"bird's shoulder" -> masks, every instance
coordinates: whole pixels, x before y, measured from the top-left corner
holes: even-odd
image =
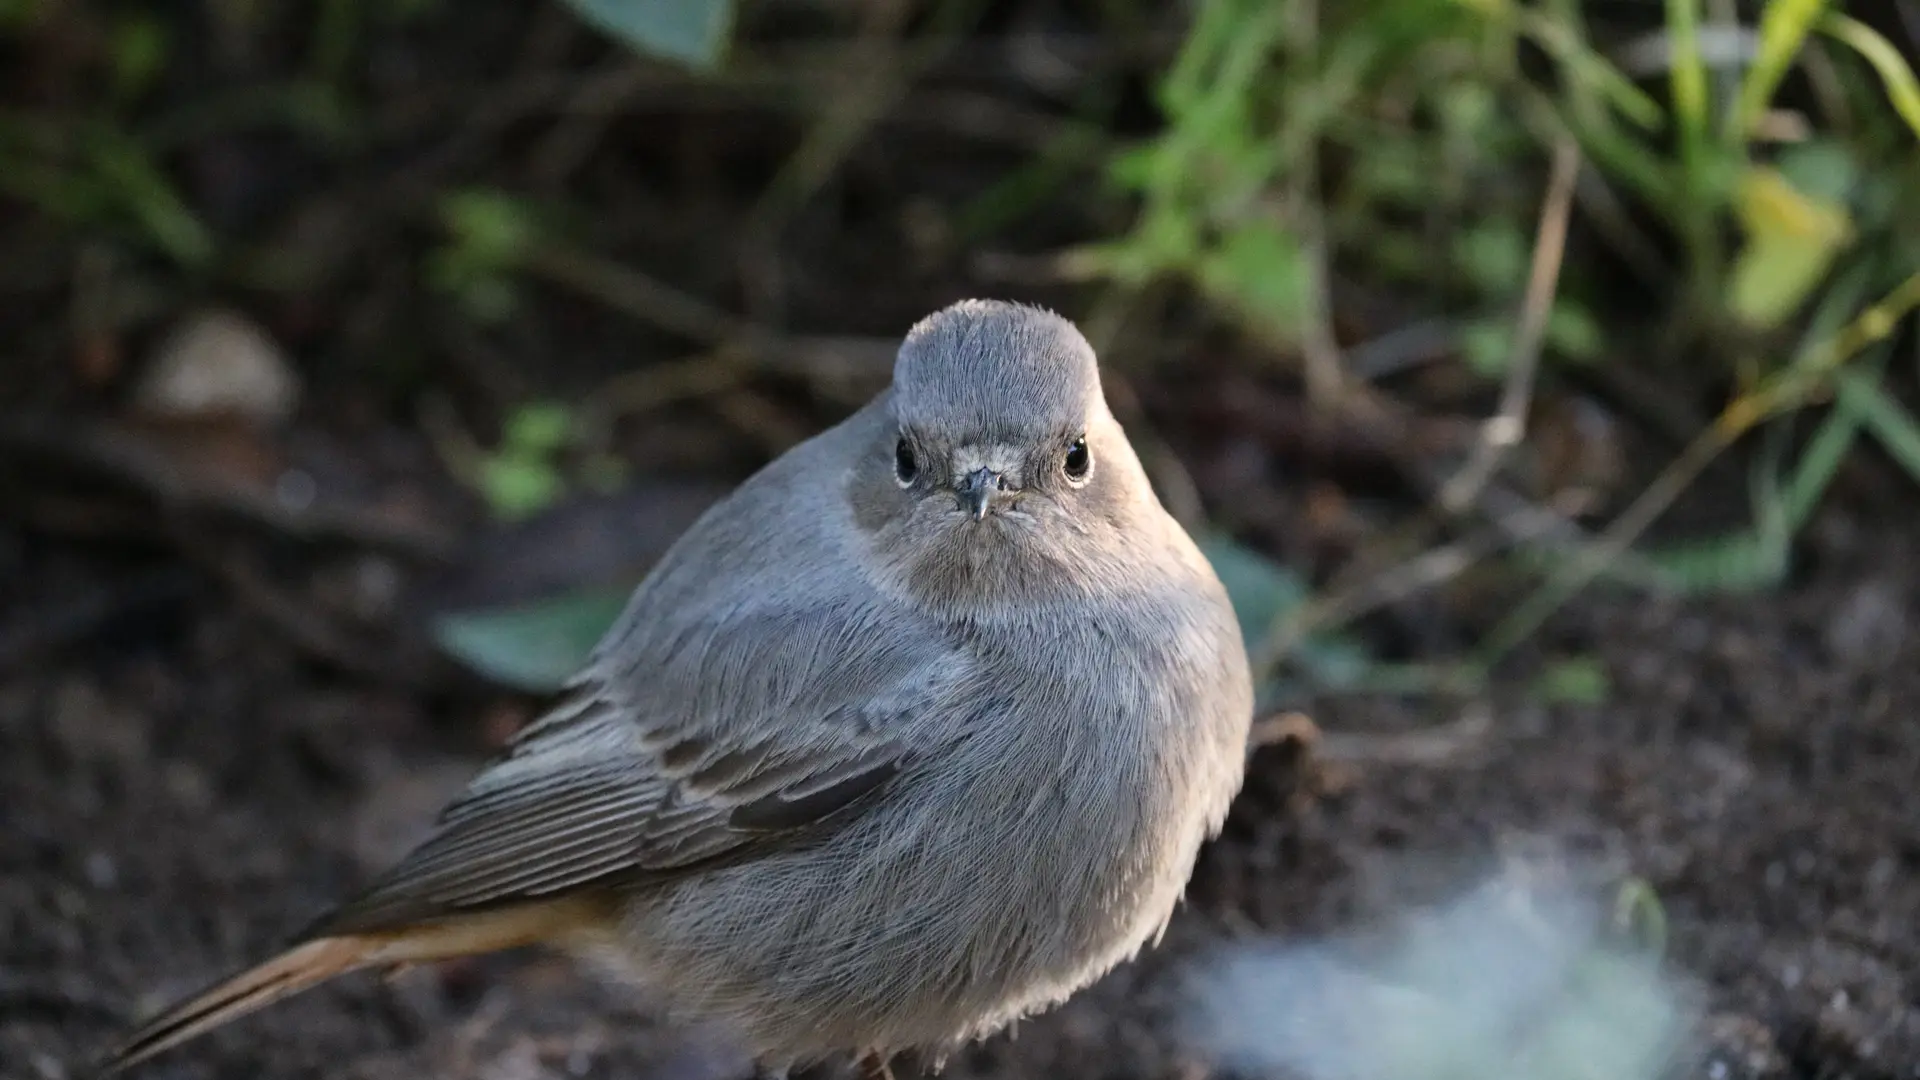
[[[963,635],[876,581],[843,497],[852,447],[864,436],[864,412],[786,453],[697,520],[644,581],[574,680],[575,691],[611,702],[640,732],[742,732],[742,737],[806,739],[811,725],[823,725],[836,735],[852,728],[904,728],[930,704],[966,680],[980,659]],[[530,739],[566,721],[557,716],[527,732]]]

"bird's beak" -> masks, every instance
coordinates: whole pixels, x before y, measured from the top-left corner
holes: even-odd
[[[983,519],[994,497],[1003,490],[1003,483],[999,472],[983,467],[962,478],[956,486],[956,491],[962,509],[967,510],[976,521]]]

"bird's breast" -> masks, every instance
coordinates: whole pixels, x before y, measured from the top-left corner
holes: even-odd
[[[1175,639],[1131,632],[1094,621],[1081,624],[1088,632],[1069,635],[1080,655],[1030,673],[1024,700],[1047,703],[1025,714],[1003,777],[1018,777],[1006,806],[1007,858],[1027,864],[1011,870],[1032,884],[1031,917],[1049,924],[1029,931],[1055,946],[1043,967],[1048,979],[1076,986],[1128,957],[1162,928],[1185,887],[1200,845],[1217,825],[1240,781],[1245,720],[1232,721],[1233,706],[1197,684],[1205,669],[1182,654],[1192,650]]]

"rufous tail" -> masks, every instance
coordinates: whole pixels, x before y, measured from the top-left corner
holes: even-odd
[[[364,937],[323,938],[296,946],[274,958],[227,979],[167,1009],[140,1026],[112,1054],[102,1068],[102,1075],[113,1074],[232,1020],[342,974],[368,965],[378,943]]]
[[[112,1075],[233,1020],[343,974],[370,967],[396,967],[506,949],[551,940],[569,929],[568,912],[564,904],[536,904],[461,916],[425,925],[382,932],[321,937],[293,946],[273,958],[230,977],[170,1007],[139,1026],[101,1063],[100,1076]]]

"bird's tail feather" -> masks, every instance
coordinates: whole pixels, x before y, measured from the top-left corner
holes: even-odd
[[[395,967],[496,951],[549,940],[568,928],[567,910],[562,904],[550,903],[471,914],[436,923],[381,932],[320,937],[294,946],[273,958],[230,977],[167,1008],[138,1027],[105,1059],[99,1075],[112,1075],[226,1023],[343,974],[370,967]]]
[[[172,1006],[138,1027],[112,1054],[102,1069],[102,1075],[115,1073],[232,1020],[342,974],[367,966],[378,942],[361,936],[317,939],[292,948],[270,960],[224,980]]]

